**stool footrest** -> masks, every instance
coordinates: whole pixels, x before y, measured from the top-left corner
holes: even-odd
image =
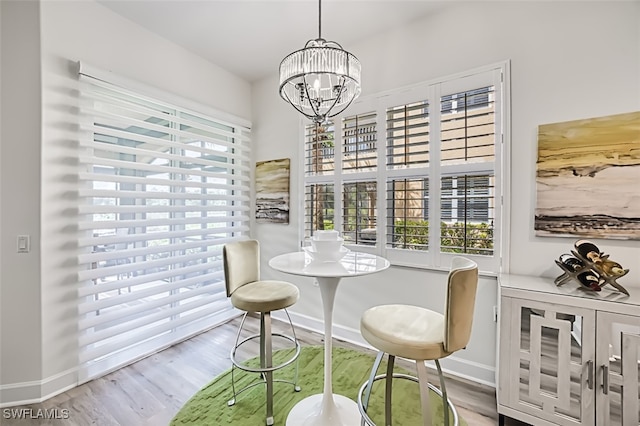
[[[300,344],[294,337],[278,333],[274,333],[270,336],[281,337],[295,344],[295,351],[291,358],[275,366],[269,367],[250,367],[243,364],[236,359],[236,351],[244,344],[256,339],[260,339],[260,334],[255,334],[246,338],[237,344],[231,351],[230,358],[234,366],[242,370],[250,372],[259,373],[274,371],[283,368],[292,363],[298,358],[301,348]]]
[[[367,407],[364,406],[362,398],[365,390],[369,383],[368,379],[361,387],[358,393],[358,397],[357,404],[364,423],[369,426],[376,426],[372,419],[369,416],[366,411]],[[447,397],[447,404],[453,414],[453,426],[459,426],[458,414],[456,408]],[[393,373],[391,377],[396,378],[405,379],[419,383],[418,378],[410,375],[399,373]],[[442,398],[443,396],[442,391],[432,384],[428,382],[428,387]],[[388,378],[386,374],[379,374],[372,380],[375,381]]]
[[[262,379],[259,380],[246,386],[234,394],[234,397],[227,402],[228,406],[234,405],[238,396],[245,391],[250,389],[258,385],[266,385],[266,381],[263,376]],[[282,379],[273,379],[273,382],[284,383],[289,384],[294,386],[294,391],[298,393],[301,389],[295,381],[286,380]]]

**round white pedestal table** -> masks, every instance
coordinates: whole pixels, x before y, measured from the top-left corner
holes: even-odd
[[[339,261],[333,262],[321,262],[312,260],[310,256],[303,252],[288,253],[274,257],[269,262],[269,266],[276,270],[289,274],[312,277],[316,279],[321,292],[323,307],[325,333],[324,354],[324,382],[323,393],[310,396],[297,403],[290,412],[286,422],[286,426],[355,426],[360,425],[361,418],[356,402],[346,397],[332,393],[332,321],[334,301],[337,288],[342,278],[359,276],[376,273],[387,269],[390,265],[386,259],[372,254],[355,252],[351,251]]]

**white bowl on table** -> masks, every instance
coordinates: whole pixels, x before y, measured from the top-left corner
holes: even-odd
[[[342,247],[344,242],[343,238],[338,237],[336,240],[322,239],[311,238],[311,245],[314,251],[319,252],[339,252]]]
[[[316,240],[335,240],[339,239],[339,232],[335,230],[316,230],[314,233],[312,238]]]
[[[338,250],[318,251],[313,247],[304,247],[304,251],[311,257],[313,261],[324,262],[336,262],[342,259],[350,250],[340,244]]]

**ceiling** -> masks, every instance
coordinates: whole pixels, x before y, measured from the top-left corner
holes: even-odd
[[[318,2],[311,0],[144,0],[97,0],[103,5],[118,14],[206,59],[251,83],[277,72],[281,60],[290,53],[303,47],[307,40],[318,38]],[[322,38],[340,43],[347,50],[359,56],[349,48],[353,44],[377,33],[401,26],[425,16],[441,6],[441,2],[426,0],[325,0],[322,4]]]

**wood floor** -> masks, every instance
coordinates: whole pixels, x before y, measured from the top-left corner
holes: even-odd
[[[235,319],[129,366],[61,394],[41,403],[11,409],[30,409],[34,417],[39,409],[55,410],[59,417],[69,418],[48,420],[24,418],[8,418],[6,409],[1,410],[0,421],[1,426],[165,426],[189,398],[217,375],[230,367],[229,352],[234,341],[239,319]],[[497,424],[495,392],[493,388],[462,381],[452,377],[447,379],[447,389],[451,399],[470,426],[488,426]],[[297,328],[297,336],[303,345],[323,344],[322,335]],[[249,330],[255,332],[259,328],[258,319],[249,317],[246,322]],[[289,332],[282,322],[273,321],[274,331]],[[335,346],[366,350],[345,342],[334,340]],[[508,420],[504,426],[523,426],[520,422]],[[255,350],[254,354],[258,353],[258,347],[248,347],[247,351]]]

